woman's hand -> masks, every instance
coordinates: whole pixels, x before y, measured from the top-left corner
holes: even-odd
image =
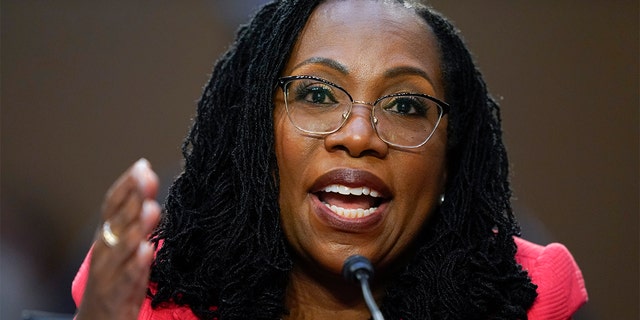
[[[148,160],[140,159],[113,184],[107,193],[102,208],[102,217],[107,226],[103,225],[96,233],[91,260],[88,280],[80,308],[76,319],[137,319],[138,313],[146,294],[150,268],[153,257],[153,247],[146,239],[158,223],[161,209],[155,198],[158,188],[158,176],[151,170]]]

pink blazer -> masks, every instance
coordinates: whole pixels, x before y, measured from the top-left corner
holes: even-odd
[[[587,293],[581,271],[566,247],[561,244],[553,243],[543,247],[520,238],[514,237],[518,249],[515,258],[529,274],[532,282],[538,286],[537,290],[538,296],[528,313],[528,320],[565,320],[570,318],[588,299]],[[151,300],[148,298],[143,301],[138,320],[198,320],[188,307],[182,306],[172,306],[167,308],[151,309]],[[72,285],[72,295],[76,305],[80,305],[88,277],[91,250],[81,265]]]

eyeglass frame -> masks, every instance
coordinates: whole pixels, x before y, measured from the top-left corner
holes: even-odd
[[[278,79],[278,85],[283,91],[285,107],[289,121],[299,130],[312,135],[325,136],[332,134],[340,130],[347,122],[350,116],[354,104],[359,104],[371,106],[371,124],[378,137],[387,144],[399,148],[404,148],[411,149],[418,148],[426,144],[436,131],[440,122],[445,115],[449,113],[451,107],[449,104],[439,99],[423,93],[411,93],[405,92],[389,94],[378,98],[373,103],[353,99],[349,92],[341,86],[325,79],[319,77],[307,75],[295,75],[282,77]],[[345,93],[351,101],[347,114],[342,122],[336,129],[326,132],[318,132],[302,129],[291,119],[287,99],[288,98],[287,85],[291,82],[297,80],[303,80],[305,79],[318,81],[336,88]],[[395,97],[404,97],[405,96],[413,96],[425,98],[435,103],[441,108],[442,112],[439,116],[435,124],[432,132],[426,137],[424,141],[417,145],[413,146],[405,146],[390,142],[383,138],[378,131],[377,124],[378,119],[374,115],[375,105],[384,99]]]

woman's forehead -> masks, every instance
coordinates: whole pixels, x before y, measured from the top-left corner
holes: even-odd
[[[427,79],[434,79],[438,83],[433,83],[435,91],[441,92],[440,52],[436,38],[427,22],[412,9],[396,2],[363,0],[353,0],[349,1],[327,1],[318,6],[310,16],[293,49],[283,75],[290,75],[294,73],[302,73],[308,69],[298,71],[298,67],[306,61],[332,60],[341,66],[335,70],[345,74],[350,73],[358,81],[358,74],[383,74],[392,69],[408,69],[423,70]]]

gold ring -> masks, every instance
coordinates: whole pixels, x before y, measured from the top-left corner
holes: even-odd
[[[105,221],[102,227],[102,239],[107,246],[111,248],[115,247],[119,242],[119,237],[112,232],[109,221]]]

